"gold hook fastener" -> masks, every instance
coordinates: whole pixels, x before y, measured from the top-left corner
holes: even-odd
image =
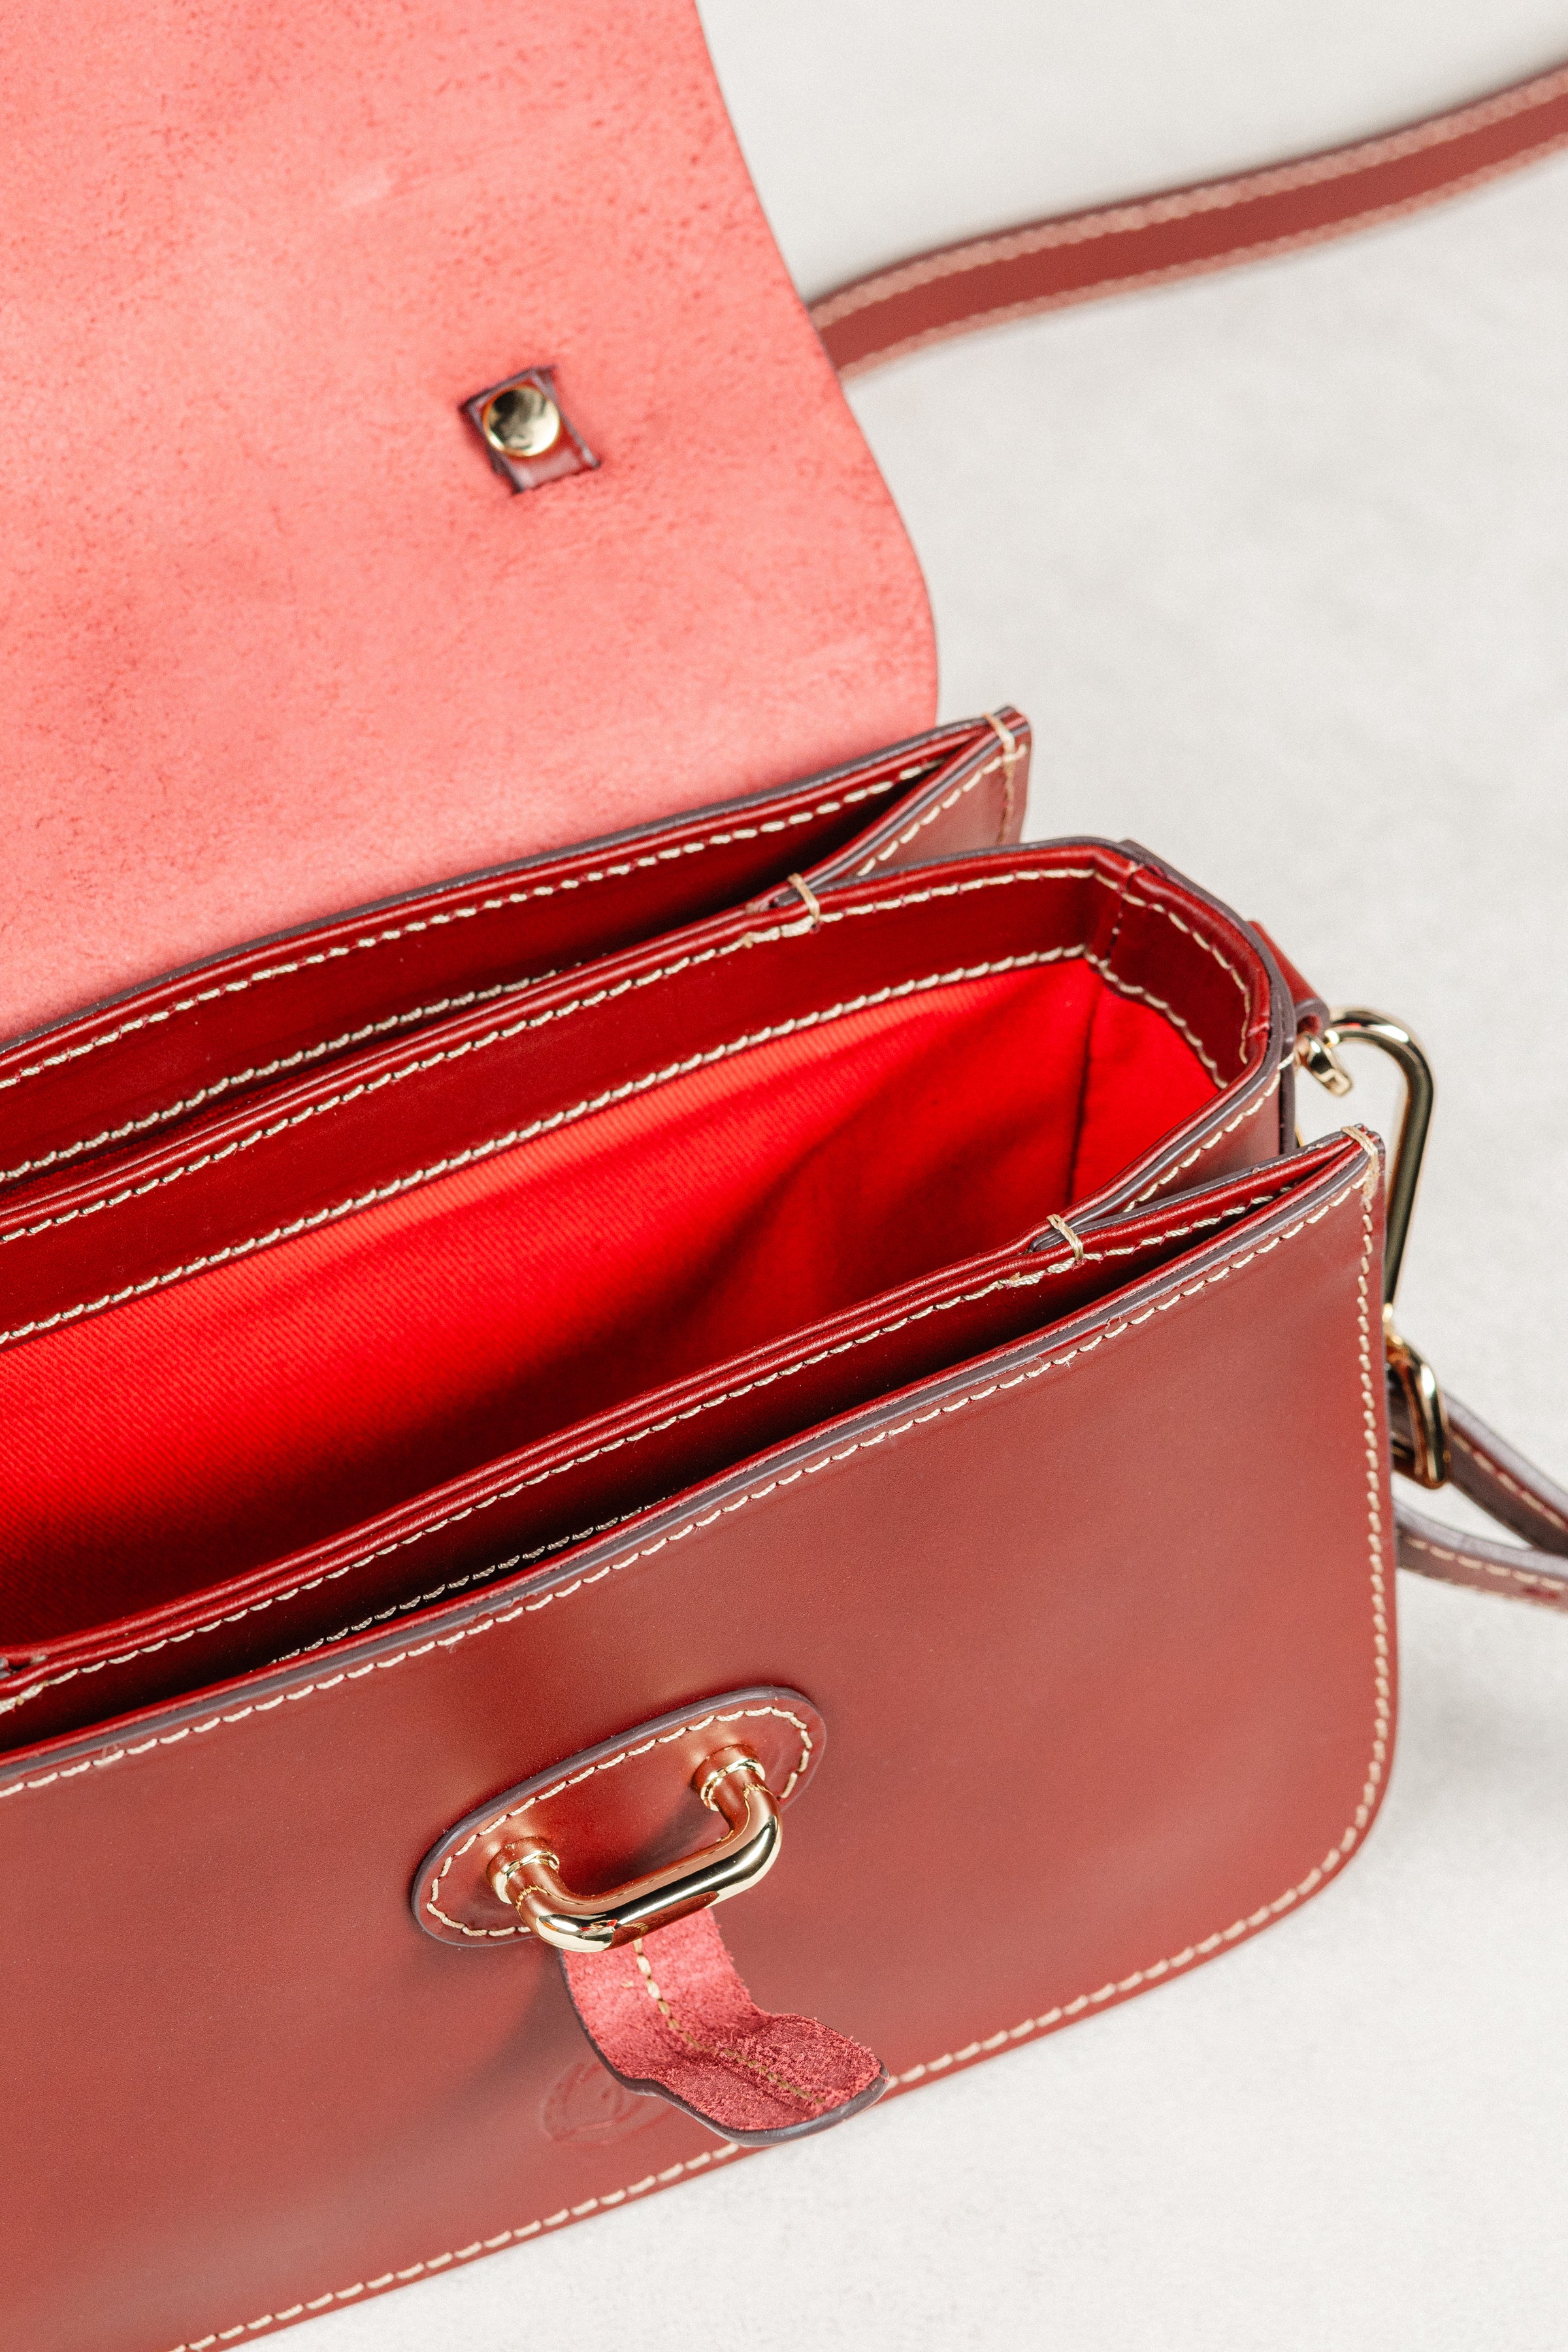
[[[498,1854],[486,1874],[493,1894],[515,1911],[526,1928],[556,1948],[572,1953],[595,1953],[631,1941],[696,1910],[730,1899],[757,1885],[777,1860],[782,1840],[782,1808],[767,1784],[760,1761],[743,1748],[727,1744],[704,1758],[691,1780],[700,1801],[728,1822],[728,1834],[716,1844],[595,1897],[576,1896],[563,1880],[561,1858],[541,1836],[524,1838]]]
[[[1345,1045],[1369,1044],[1394,1063],[1404,1080],[1405,1101],[1387,1186],[1383,1296],[1385,1359],[1392,1381],[1403,1402],[1408,1431],[1394,1431],[1393,1448],[1395,1467],[1424,1487],[1436,1488],[1447,1483],[1449,1473],[1449,1439],[1447,1412],[1439,1381],[1422,1354],[1397,1330],[1393,1312],[1435,1100],[1435,1082],[1428,1056],[1412,1032],[1392,1017],[1368,1008],[1350,1007],[1332,1010],[1325,1029],[1302,1032],[1297,1042],[1297,1062],[1335,1097],[1345,1096],[1353,1083],[1339,1055]]]

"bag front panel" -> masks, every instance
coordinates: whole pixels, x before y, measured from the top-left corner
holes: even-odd
[[[1291,1198],[1107,1307],[775,1452],[532,1580],[189,1706],[8,1760],[0,1846],[38,1930],[6,1951],[6,2273],[18,2336],[39,2352],[152,2352],[284,2321],[644,2192],[718,2159],[719,2143],[661,2107],[647,2121],[596,2087],[552,1961],[536,1947],[457,1951],[421,1935],[408,1910],[411,1875],[437,1836],[492,1792],[702,1693],[777,1683],[804,1689],[827,1721],[828,1748],[770,1879],[724,1916],[742,1973],[769,2004],[821,2012],[876,2049],[904,2088],[1142,1990],[1277,1918],[1331,1877],[1376,1811],[1393,1724],[1374,1168],[1356,1140]]]

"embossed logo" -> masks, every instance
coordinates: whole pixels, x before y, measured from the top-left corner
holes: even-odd
[[[560,2142],[602,2145],[622,2139],[658,2119],[664,2103],[628,2092],[600,2065],[591,2062],[574,2063],[553,2084],[542,2104],[541,2125],[547,2136]]]

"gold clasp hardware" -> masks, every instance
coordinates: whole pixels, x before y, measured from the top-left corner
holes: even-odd
[[[782,1839],[782,1813],[757,1759],[743,1749],[727,1745],[704,1759],[691,1782],[702,1802],[729,1823],[729,1833],[717,1844],[595,1898],[574,1895],[561,1879],[561,1860],[542,1838],[527,1838],[498,1855],[487,1874],[493,1894],[514,1909],[527,1928],[558,1949],[591,1954],[630,1941],[695,1910],[729,1899],[758,1884],[776,1861]]]
[[[1421,1486],[1434,1489],[1447,1482],[1449,1464],[1448,1424],[1441,1388],[1426,1360],[1397,1331],[1393,1311],[1435,1099],[1435,1083],[1428,1057],[1412,1032],[1387,1015],[1364,1008],[1345,1008],[1333,1011],[1324,1031],[1302,1033],[1297,1043],[1297,1062],[1336,1098],[1349,1092],[1353,1082],[1339,1055],[1342,1045],[1365,1043],[1396,1063],[1405,1083],[1405,1102],[1387,1188],[1383,1307],[1385,1356],[1390,1375],[1403,1402],[1409,1433],[1394,1432],[1394,1466]]]
[[[1449,1444],[1447,1416],[1440,1384],[1426,1359],[1396,1329],[1389,1305],[1384,1307],[1385,1360],[1392,1378],[1404,1399],[1409,1435],[1395,1431],[1392,1441],[1395,1466],[1423,1487],[1435,1488],[1447,1484],[1449,1474]]]

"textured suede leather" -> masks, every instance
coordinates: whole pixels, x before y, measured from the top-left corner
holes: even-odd
[[[0,890],[0,1034],[26,1029],[198,955],[367,899],[818,769],[929,725],[935,693],[929,611],[905,534],[769,236],[721,106],[690,0],[538,0],[477,12],[447,0],[364,12],[282,4],[149,9],[93,0],[70,12],[23,11],[8,27],[2,148],[7,423],[0,465],[13,584],[3,666],[8,849]],[[461,404],[490,383],[553,363],[563,401],[603,466],[519,497],[493,474]]]
[[[658,2093],[740,2145],[763,2145],[823,2129],[871,2103],[887,2086],[887,2076],[874,2053],[812,2017],[761,2011],[736,1970],[712,1911],[700,1911],[607,1953],[563,1957],[562,1966],[576,2012],[605,2066],[629,2089]]]

